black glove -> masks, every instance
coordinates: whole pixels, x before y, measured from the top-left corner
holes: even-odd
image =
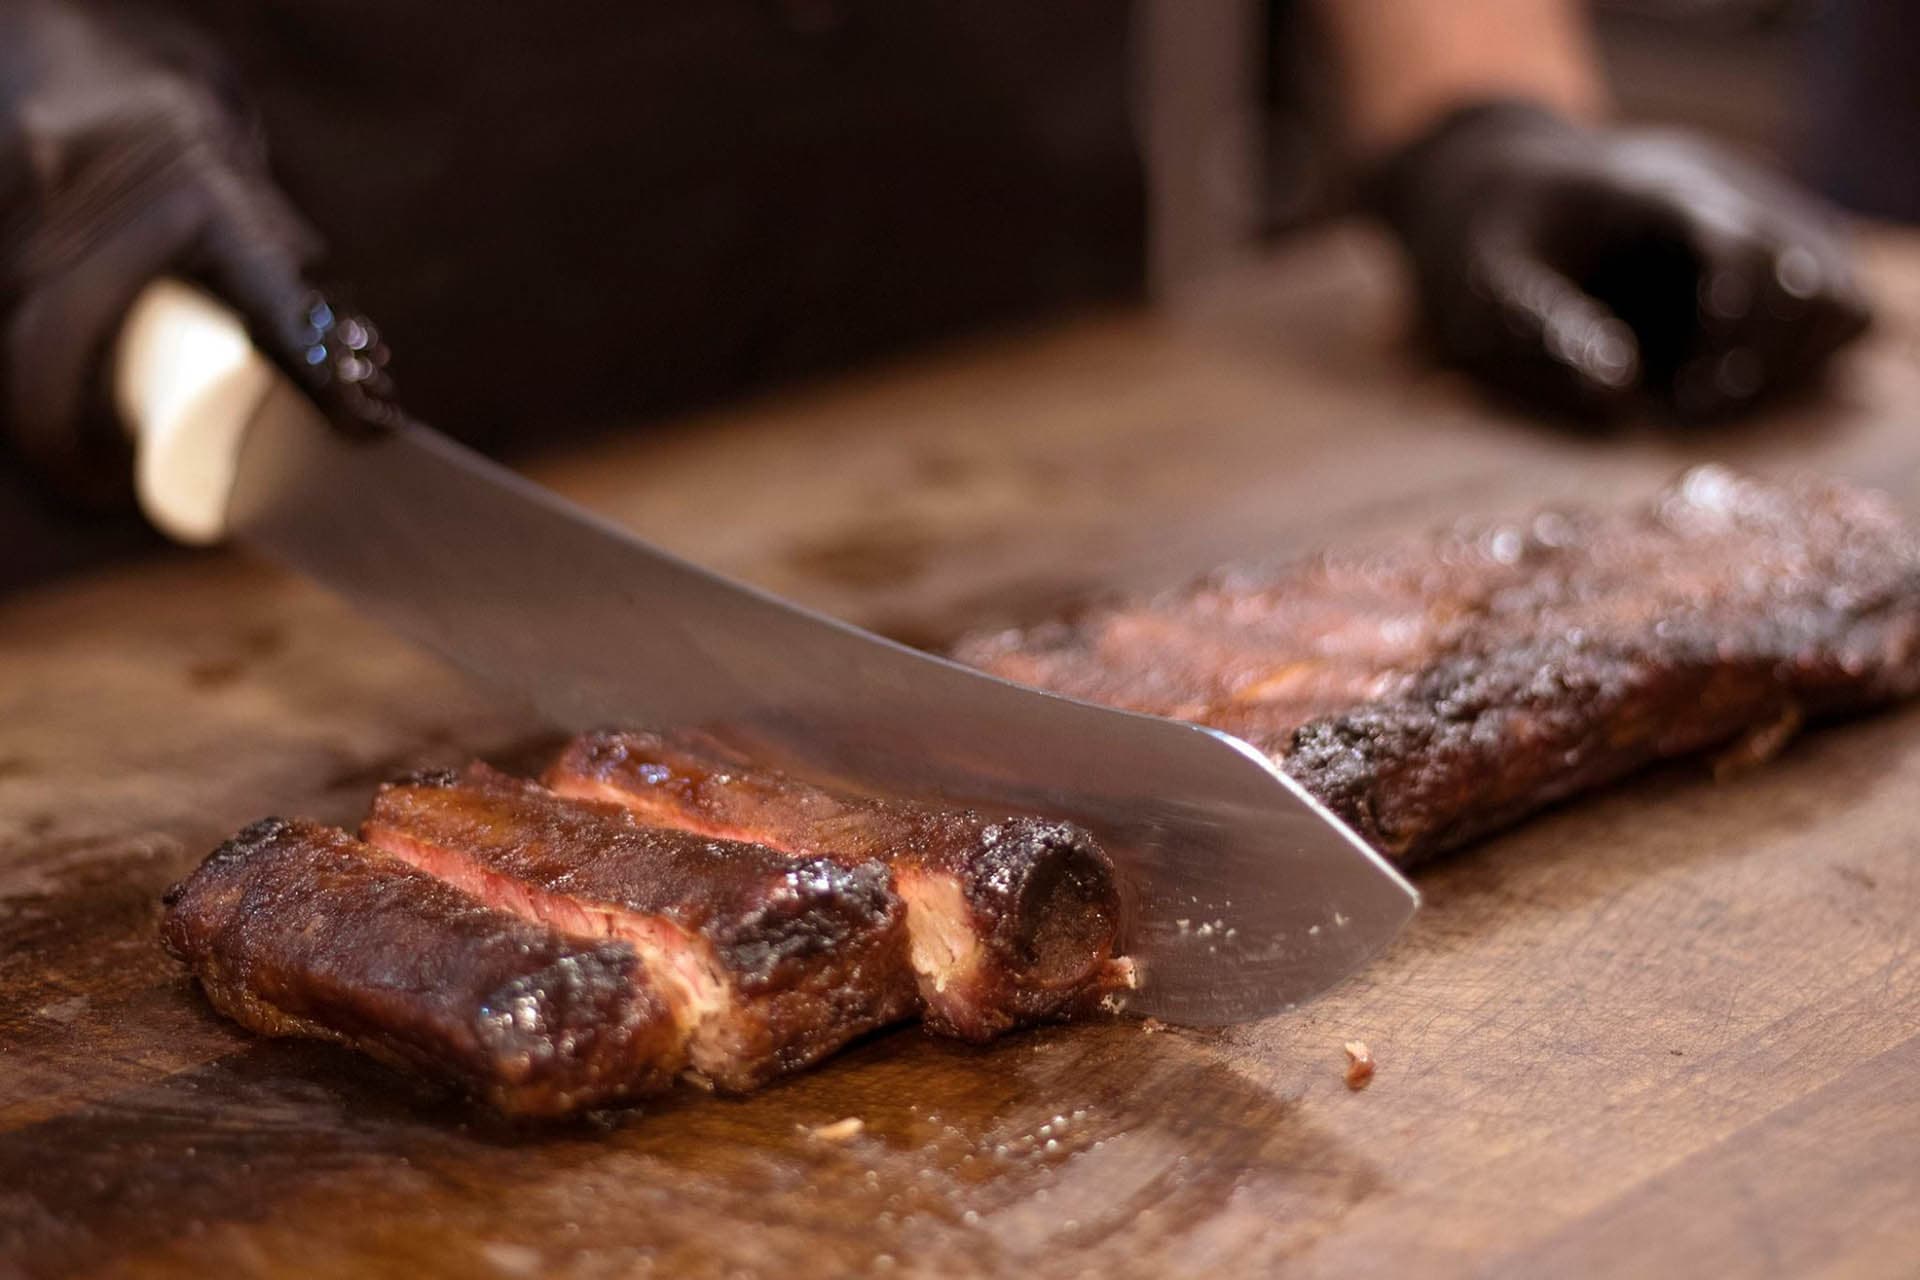
[[[269,179],[259,139],[209,61],[175,32],[96,17],[93,10],[39,0],[7,0],[0,8],[0,424],[18,450],[76,496],[101,500],[125,489],[125,448],[109,408],[103,368],[121,320],[136,293],[159,274],[183,274],[210,289],[245,317],[257,343],[342,421],[380,423],[385,417],[384,349],[364,319],[336,315],[305,281],[317,240]]]
[[[1424,316],[1443,355],[1487,381],[1538,403],[1586,415],[1605,415],[1646,390],[1688,419],[1738,411],[1763,394],[1804,380],[1867,326],[1869,310],[1854,283],[1848,250],[1836,214],[1807,193],[1705,141],[1675,132],[1588,130],[1529,104],[1488,103],[1457,110],[1381,166],[1370,187],[1373,204],[1400,236],[1411,256]]]

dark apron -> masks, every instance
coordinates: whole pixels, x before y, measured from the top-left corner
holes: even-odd
[[[215,36],[263,113],[279,178],[331,244],[331,269],[387,331],[403,396],[425,418],[484,441],[589,419],[629,419],[824,369],[944,333],[1137,289],[1143,269],[1143,187],[1128,119],[1127,6],[1107,0],[624,0],[555,4],[494,0],[451,6],[384,0],[171,0]]]
[[[1809,123],[1802,168],[1813,185],[1840,203],[1861,213],[1920,223],[1920,9],[1910,0],[1826,0],[1817,7],[1808,51],[1811,62],[1805,116]]]

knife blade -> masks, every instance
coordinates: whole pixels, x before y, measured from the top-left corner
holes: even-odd
[[[1238,1022],[1284,1010],[1329,988],[1384,949],[1414,912],[1419,897],[1397,872],[1250,745],[1207,728],[1100,707],[1024,688],[905,647],[718,575],[664,551],[423,426],[406,425],[371,440],[346,437],[249,346],[236,320],[203,297],[163,283],[138,301],[124,330],[116,373],[122,407],[138,426],[142,499],[161,522],[179,530],[220,532],[309,577],[560,727],[701,727],[776,767],[910,796],[1072,819],[1094,830],[1117,863],[1128,908],[1123,945],[1140,967],[1129,1009],[1190,1025]],[[183,492],[200,504],[197,518],[178,500]]]

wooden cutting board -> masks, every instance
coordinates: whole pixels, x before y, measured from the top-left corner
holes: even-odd
[[[180,554],[0,602],[0,1274],[425,1276],[1262,1275],[1910,1276],[1920,1263],[1920,708],[1808,735],[1768,769],[1717,783],[1696,765],[1670,769],[1565,808],[1422,875],[1427,907],[1388,958],[1304,1012],[1229,1031],[1152,1030],[1131,1022],[1038,1031],[978,1050],[903,1031],[874,1037],[820,1069],[741,1101],[687,1092],[640,1110],[566,1127],[511,1128],[339,1049],[253,1039],[212,1015],[154,942],[158,894],[227,832],[269,811],[350,821],[385,775],[478,754],[511,766],[539,746],[533,725],[302,584],[230,556]],[[542,477],[690,555],[912,640],[1028,615],[1101,588],[1170,582],[1212,564],[1579,495],[1602,502],[1649,491],[1688,461],[1715,458],[1765,470],[1806,466],[1902,486],[1920,461],[1920,238],[1872,246],[1885,321],[1824,397],[1715,433],[1579,437],[1506,416],[1406,356],[1386,256],[1363,235],[1316,237],[1172,314],[1105,316],[622,438],[536,468]],[[1380,1064],[1371,1089],[1344,1087],[1342,1041],[1367,1040]],[[849,1117],[864,1127],[838,1142],[810,1131]]]

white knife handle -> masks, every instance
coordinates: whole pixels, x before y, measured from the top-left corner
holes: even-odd
[[[253,345],[239,317],[209,296],[177,280],[161,279],[148,286],[135,300],[121,330],[112,367],[114,401],[135,443],[135,484],[141,506],[156,526],[178,541],[203,546],[221,541],[227,530],[227,507],[247,424],[279,373]]]

